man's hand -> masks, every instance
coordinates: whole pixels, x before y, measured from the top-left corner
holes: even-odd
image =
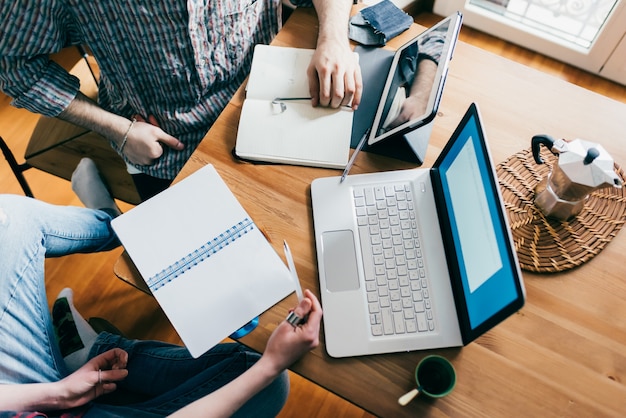
[[[357,59],[347,42],[340,43],[330,42],[319,42],[308,69],[309,88],[313,106],[327,106],[335,108],[342,106],[351,105],[355,111],[360,102],[362,93],[362,83],[360,67]]]
[[[313,0],[319,23],[317,46],[308,69],[309,88],[313,106],[328,106],[336,108],[350,104],[355,111],[360,103],[362,92],[362,81],[360,67],[356,56],[350,46],[348,35],[348,23],[353,1],[345,0]]]
[[[176,150],[182,150],[185,146],[179,140],[163,131],[159,126],[155,117],[149,116],[147,120],[137,116],[135,124],[123,117],[104,110],[95,102],[79,91],[75,98],[70,104],[58,117],[64,120],[93,131],[116,143],[118,148],[123,146],[122,153],[133,163],[140,165],[152,165],[163,155],[163,145]]]
[[[137,115],[135,117],[136,121],[128,133],[126,143],[123,150],[124,155],[133,163],[140,165],[150,165],[155,163],[163,154],[163,146],[167,146],[175,150],[183,150],[184,144],[174,137],[168,134],[161,129],[155,117],[150,115],[147,120],[141,116]]]

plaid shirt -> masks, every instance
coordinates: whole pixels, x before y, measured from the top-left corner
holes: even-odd
[[[13,98],[14,106],[52,117],[56,116],[68,106],[79,90],[79,80],[48,59],[48,55],[70,45],[85,44],[89,46],[100,67],[99,105],[110,112],[130,118],[133,114],[154,115],[164,131],[180,139],[185,145],[184,151],[172,151],[165,147],[163,157],[153,166],[137,166],[141,171],[156,177],[174,178],[249,72],[254,44],[269,43],[280,28],[281,14],[281,0],[180,0],[162,1],[136,0],[131,2],[116,0],[21,0],[0,2],[0,21],[7,23],[0,28],[0,89]],[[310,1],[297,0],[293,2],[311,5]]]

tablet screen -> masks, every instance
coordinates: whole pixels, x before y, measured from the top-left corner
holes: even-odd
[[[392,136],[406,133],[430,122],[436,114],[454,47],[457,41],[462,19],[460,14],[455,14],[441,21],[398,49],[394,56],[368,140],[370,145]]]

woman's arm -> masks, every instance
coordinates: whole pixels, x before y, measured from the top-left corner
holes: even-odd
[[[8,384],[0,385],[0,410],[19,411],[38,411],[61,410],[81,406],[97,397],[111,392],[116,389],[116,382],[124,379],[127,375],[126,364],[128,357],[127,353],[120,349],[113,349],[93,358],[78,370],[60,381],[51,383],[15,384]]]
[[[249,369],[230,383],[174,413],[171,417],[229,417],[255,395],[267,386],[281,373],[294,362],[307,352],[319,344],[319,332],[322,313],[321,305],[317,299],[310,291],[306,289],[305,297],[294,310],[300,318],[308,317],[306,324],[294,327],[285,321],[281,322],[271,335],[262,358]]]

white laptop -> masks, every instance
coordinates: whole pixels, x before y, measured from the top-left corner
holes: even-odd
[[[467,344],[521,308],[525,300],[525,292],[506,214],[477,106],[472,104],[432,168],[422,168],[348,176],[341,184],[338,176],[313,180],[311,191],[326,349],[332,358],[459,346]]]

